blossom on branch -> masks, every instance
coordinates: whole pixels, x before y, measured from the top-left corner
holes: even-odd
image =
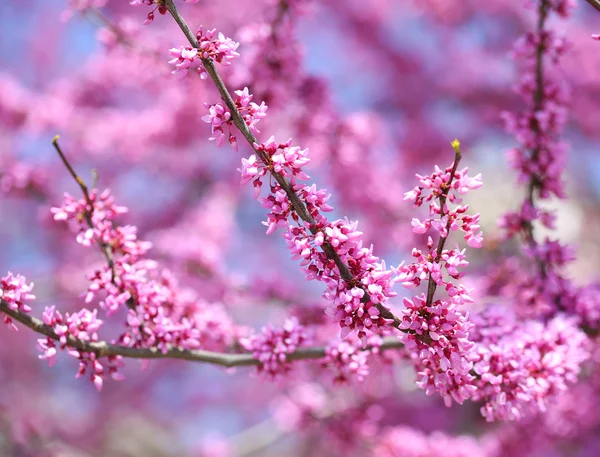
[[[21,275],[14,275],[10,272],[5,276],[0,279],[0,300],[6,303],[10,309],[26,313],[31,313],[31,307],[26,303],[33,300],[34,300],[36,296],[31,293],[34,283],[26,284],[26,279]],[[16,331],[18,329],[8,315],[4,315],[3,319],[5,324]]]
[[[305,328],[294,317],[286,321],[283,326],[279,328],[268,325],[264,327],[260,333],[244,338],[240,340],[241,345],[247,350],[253,353],[254,358],[261,362],[258,368],[258,373],[263,373],[269,378],[273,379],[288,373],[291,369],[291,363],[286,357],[308,341],[308,337]]]
[[[115,380],[123,380],[124,376],[117,369],[124,365],[120,356],[97,357],[95,353],[81,351],[68,345],[68,336],[86,342],[94,342],[99,341],[97,332],[104,323],[97,316],[97,310],[91,311],[87,309],[82,309],[72,315],[66,312],[64,316],[52,306],[46,308],[43,314],[43,322],[54,329],[60,338],[58,348],[53,338],[46,338],[38,339],[38,349],[44,353],[38,358],[48,360],[49,366],[53,366],[59,349],[66,350],[69,355],[79,360],[79,369],[75,377],[80,378],[89,370],[90,374],[90,379],[98,390],[102,389],[104,378],[108,376]]]
[[[216,34],[216,29],[208,30],[205,33],[201,25],[196,33],[196,37],[199,47],[184,46],[170,49],[169,52],[173,58],[168,63],[177,67],[171,73],[180,75],[184,78],[194,62],[198,62],[197,70],[200,75],[201,79],[206,79],[208,75],[202,63],[202,60],[211,59],[225,66],[230,65],[231,61],[240,55],[236,51],[240,43],[235,42],[221,33]]]

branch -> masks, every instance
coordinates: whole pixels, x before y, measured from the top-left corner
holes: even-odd
[[[597,10],[600,11],[600,1],[598,0],[586,0],[588,3],[589,4]]]
[[[231,95],[221,77],[217,71],[213,60],[209,58],[201,58],[202,62],[206,71],[212,79],[231,114],[232,121],[245,138],[258,157],[266,164],[270,164],[270,159],[267,153],[255,147],[258,142],[239,112]],[[293,189],[289,181],[278,173],[271,172],[271,175],[284,190],[296,213],[302,220],[308,224],[310,230],[313,235],[317,233],[316,222],[300,198]],[[343,262],[331,244],[326,240],[321,247],[323,251],[336,265],[342,278],[349,284],[357,284],[347,265]],[[164,4],[190,43],[195,48],[199,48],[199,44],[195,36],[179,12],[173,0],[164,0]],[[404,331],[400,329],[401,320],[382,304],[374,304],[383,318],[393,321],[393,326],[399,330]],[[371,300],[366,290],[363,298],[365,302]]]
[[[224,367],[249,366],[257,366],[261,363],[249,353],[239,354],[234,354],[200,350],[188,350],[173,348],[164,353],[156,348],[132,348],[103,342],[89,342],[66,335],[67,346],[75,348],[83,352],[96,354],[98,357],[115,356],[138,359],[178,359],[220,365]],[[7,302],[0,300],[0,312],[4,313],[32,330],[56,341],[60,341],[61,336],[57,334],[53,327],[47,325],[37,318],[10,308]],[[291,361],[325,358],[325,347],[309,347],[301,348],[285,357]],[[387,337],[379,350],[401,349],[403,345],[394,337]]]

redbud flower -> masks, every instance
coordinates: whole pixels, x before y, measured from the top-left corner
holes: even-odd
[[[291,364],[287,359],[287,355],[292,353],[299,347],[307,342],[307,336],[305,328],[294,317],[286,321],[283,327],[279,328],[275,328],[269,325],[263,328],[260,333],[240,340],[241,345],[247,350],[253,353],[253,357],[262,362],[257,371],[264,374],[271,379],[288,373],[291,368]]]
[[[27,302],[35,299],[35,295],[31,294],[33,287],[33,283],[26,284],[26,279],[20,275],[14,275],[10,272],[5,276],[0,279],[0,300],[6,303],[11,310],[18,311],[25,313],[29,313],[31,309]],[[18,330],[10,317],[5,315],[3,320],[11,329]]]

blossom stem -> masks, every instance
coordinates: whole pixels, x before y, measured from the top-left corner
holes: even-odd
[[[461,159],[461,154],[458,145],[455,149],[455,157],[449,180],[447,186],[443,191],[439,198],[440,208],[440,218],[443,218],[444,214],[444,207],[459,163]],[[448,239],[450,230],[451,220],[449,219],[446,226],[446,236],[440,236],[436,250],[436,256],[433,263],[439,263],[447,239]],[[433,302],[434,295],[437,288],[437,284],[433,278],[433,276],[430,271],[428,281],[428,286],[426,302],[426,306],[430,306]]]

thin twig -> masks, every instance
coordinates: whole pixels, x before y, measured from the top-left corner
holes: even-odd
[[[459,146],[455,146],[455,157],[452,169],[451,168],[450,179],[439,198],[440,208],[440,218],[444,218],[444,207],[459,163],[461,159],[461,155]],[[436,256],[433,260],[434,263],[440,263],[442,253],[450,232],[451,221],[449,218],[446,227],[447,235],[444,237],[440,236],[436,250]],[[428,286],[426,304],[428,306],[432,304],[436,289],[437,289],[437,284],[433,278],[431,271],[428,278]]]
[[[99,357],[112,356],[121,356],[126,358],[145,359],[179,359],[219,365],[226,367],[247,366],[257,366],[261,363],[249,353],[239,354],[234,354],[200,350],[187,350],[176,348],[172,348],[163,353],[157,348],[133,348],[102,342],[91,342],[78,339],[71,336],[66,336],[66,345],[84,352],[95,354]],[[56,341],[60,341],[61,336],[57,334],[54,328],[45,324],[40,320],[28,314],[10,308],[7,302],[0,300],[0,312],[4,313],[32,330]],[[325,347],[320,347],[298,348],[294,353],[287,354],[287,359],[291,361],[325,358]],[[394,337],[386,337],[379,350],[401,349],[403,345]]]
[[[76,172],[66,157],[58,143],[59,135],[57,135],[53,138],[52,143],[63,163],[80,188],[86,201],[87,207],[84,216],[90,229],[94,230],[95,228],[92,218],[94,208],[94,204],[89,194],[88,188],[84,181]],[[106,259],[111,272],[111,280],[114,285],[115,279],[115,272],[114,257],[112,247],[99,238],[95,237]]]

